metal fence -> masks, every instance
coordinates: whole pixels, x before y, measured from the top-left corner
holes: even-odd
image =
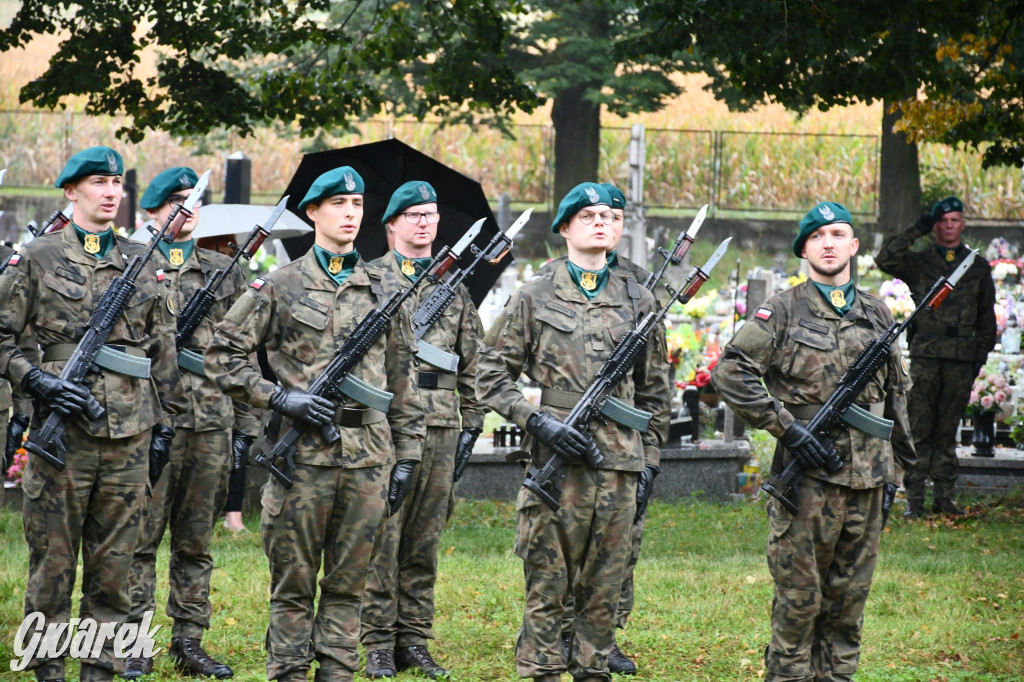
[[[127,167],[134,168],[143,183],[168,166],[181,165],[213,169],[212,191],[223,191],[224,157],[239,150],[252,159],[252,193],[270,198],[280,195],[305,152],[342,147],[395,137],[481,182],[488,197],[507,192],[514,202],[551,205],[553,180],[553,128],[549,125],[518,125],[511,128],[511,138],[492,128],[382,119],[357,122],[345,131],[303,139],[293,127],[278,125],[261,129],[246,139],[230,133],[211,134],[198,141],[181,141],[165,133],[152,133],[140,144],[124,143],[115,137],[122,119],[81,113],[19,110],[0,112],[0,168],[9,168],[5,186],[48,187],[71,152],[105,142],[121,150]],[[713,213],[800,213],[823,197],[842,201],[857,215],[873,216],[877,213],[879,137],[872,135],[753,132],[651,128],[646,130],[645,197],[650,209],[692,209],[709,202]],[[1024,197],[1020,168],[981,169],[980,154],[928,143],[920,148],[922,186],[936,193],[961,195],[972,218],[1018,221],[1024,219]],[[630,127],[604,127],[601,132],[600,179],[626,186]]]

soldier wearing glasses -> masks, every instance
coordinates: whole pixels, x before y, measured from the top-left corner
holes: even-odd
[[[606,258],[613,245],[611,199],[606,189],[595,183],[583,183],[572,190],[561,202],[551,229],[566,238],[569,256],[564,266],[554,267],[524,285],[512,296],[498,322],[489,331],[479,361],[477,377],[478,399],[524,428],[530,436],[527,443],[533,463],[540,468],[555,451],[566,461],[560,510],[553,512],[533,493],[523,487],[516,502],[519,518],[515,550],[524,563],[526,606],[516,645],[517,672],[523,677],[553,682],[567,669],[576,679],[611,680],[607,659],[614,646],[614,627],[622,577],[630,552],[629,538],[637,508],[638,480],[646,465],[658,465],[660,438],[657,428],[644,433],[610,422],[592,425],[593,437],[561,422],[624,334],[634,327],[638,318],[655,309],[654,296],[639,286],[610,273]],[[666,363],[655,361],[657,340],[648,347],[613,395],[651,413],[654,420],[667,419],[669,389]],[[566,596],[572,588],[575,600],[574,641],[566,662],[560,644]],[[542,386],[541,410],[530,404],[515,385],[522,372]],[[603,458],[597,466],[589,465],[598,449]],[[652,334],[663,345],[664,331],[661,327]]]
[[[436,348],[459,357],[457,372],[451,374],[417,358],[417,379],[426,414],[426,431],[421,459],[409,497],[399,512],[386,519],[379,528],[363,601],[360,638],[367,651],[367,677],[392,677],[396,672],[415,667],[434,679],[449,673],[432,658],[426,643],[433,638],[434,597],[440,536],[454,506],[454,485],[466,464],[483,425],[484,408],[475,399],[475,373],[478,344],[483,334],[477,311],[466,288],[460,285],[457,297],[422,339]],[[436,190],[427,182],[411,180],[395,190],[381,219],[394,238],[394,250],[373,263],[408,283],[415,281],[429,264],[439,218]],[[436,285],[425,281],[405,306],[412,311],[432,293]]]
[[[156,554],[166,528],[170,526],[171,548],[167,613],[173,621],[170,655],[181,672],[225,679],[234,675],[230,667],[211,658],[201,645],[204,630],[209,628],[212,609],[209,592],[213,561],[210,551],[213,526],[223,502],[230,464],[245,460],[259,424],[240,404],[237,408],[205,375],[202,365],[202,351],[185,349],[177,355],[180,374],[189,408],[176,418],[168,463],[150,498],[145,521],[134,555],[130,585],[133,617],[138,622],[146,612],[155,610]],[[193,234],[200,218],[200,201],[172,243],[160,242],[153,257],[170,315],[176,318],[196,290],[202,288],[215,271],[229,266],[232,259],[213,251],[197,248]],[[154,177],[139,203],[158,226],[164,223],[176,204],[182,204],[198,181],[194,169],[175,166]],[[214,324],[223,316],[248,282],[236,266],[215,294],[216,302],[189,342],[193,349],[204,349],[213,337]],[[152,672],[153,659],[147,657],[129,658],[124,675],[129,680]]]

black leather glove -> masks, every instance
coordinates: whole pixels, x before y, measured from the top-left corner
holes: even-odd
[[[240,471],[244,466],[248,459],[251,447],[256,437],[254,437],[239,431],[234,431],[232,438],[232,445],[231,474]]]
[[[21,412],[15,412],[10,421],[8,427],[5,448],[5,462],[10,462],[15,453],[22,445],[24,432],[31,422],[29,416]]]
[[[914,227],[920,231],[922,235],[927,234],[931,232],[937,220],[931,213],[924,213],[914,222]]]
[[[151,442],[149,450],[149,477],[151,488],[155,487],[165,467],[169,462],[171,442],[174,435],[174,428],[161,424],[155,424],[151,432]]]
[[[805,469],[814,469],[824,467],[831,453],[827,450],[801,422],[796,422],[787,429],[781,440],[784,447],[791,452],[796,461]]]
[[[633,523],[637,523],[642,518],[646,511],[650,497],[653,491],[655,477],[660,473],[660,468],[653,465],[645,465],[643,470],[639,476],[637,488],[636,503],[636,511]]]
[[[387,516],[392,516],[401,506],[413,486],[414,472],[419,462],[414,460],[402,460],[397,462],[391,472],[387,500]]]
[[[898,487],[895,482],[892,482],[883,484],[882,511],[883,521],[882,528],[884,529],[888,519],[891,510],[895,500]]]
[[[85,388],[63,380],[54,375],[35,367],[26,374],[21,383],[22,387],[27,394],[56,411],[64,415],[77,414],[83,411],[90,396],[89,390]]]
[[[459,437],[455,458],[455,466],[453,478],[453,482],[458,482],[462,476],[466,467],[470,460],[474,446],[482,430],[477,427],[469,427],[463,429]]]
[[[328,399],[313,395],[303,390],[295,388],[289,389],[278,387],[269,400],[269,407],[281,414],[314,426],[323,426],[332,422],[336,406]]]
[[[599,463],[603,458],[590,436],[541,411],[536,411],[531,415],[526,424],[526,431],[567,460],[576,463],[588,463],[593,466]]]

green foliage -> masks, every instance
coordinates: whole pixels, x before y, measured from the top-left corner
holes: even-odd
[[[133,120],[117,132],[135,142],[151,130],[165,130],[184,135],[202,135],[221,127],[246,135],[266,121],[296,122],[305,134],[341,126],[354,119],[373,115],[388,107],[394,114],[467,116],[482,111],[508,114],[516,105],[530,111],[540,100],[502,57],[506,15],[519,11],[519,0],[479,0],[455,3],[414,0],[393,3],[347,0],[343,2],[264,0],[240,3],[229,0],[177,3],[137,3],[120,0],[83,0],[70,9],[63,3],[26,0],[0,39],[0,51],[22,46],[38,35],[67,34],[44,75],[21,88],[21,100],[46,108],[64,107],[69,96],[83,95],[88,113],[125,113]],[[141,55],[149,49],[159,53],[155,76],[141,76]],[[415,86],[406,76],[417,75]]]

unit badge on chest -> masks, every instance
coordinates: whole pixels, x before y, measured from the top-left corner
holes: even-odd
[[[842,289],[835,289],[830,292],[830,298],[832,305],[838,308],[843,308],[846,304],[845,294]]]
[[[955,252],[951,250],[950,250],[946,252],[945,256],[945,260],[948,262],[953,262],[955,258]]]
[[[415,263],[409,259],[404,259],[401,264],[401,271],[404,275],[409,276],[414,276],[416,273]]]
[[[582,272],[580,276],[580,284],[586,291],[592,291],[596,289],[597,285],[597,273],[589,272]]]
[[[86,252],[90,254],[94,254],[99,253],[101,246],[101,241],[99,235],[91,234],[86,234],[84,237],[84,241],[83,245]]]
[[[335,256],[330,259],[328,266],[328,272],[333,275],[338,274],[342,270],[343,262],[343,258],[339,256]]]
[[[177,267],[182,265],[184,262],[184,254],[183,249],[179,248],[171,248],[169,251],[169,260],[171,264]]]

